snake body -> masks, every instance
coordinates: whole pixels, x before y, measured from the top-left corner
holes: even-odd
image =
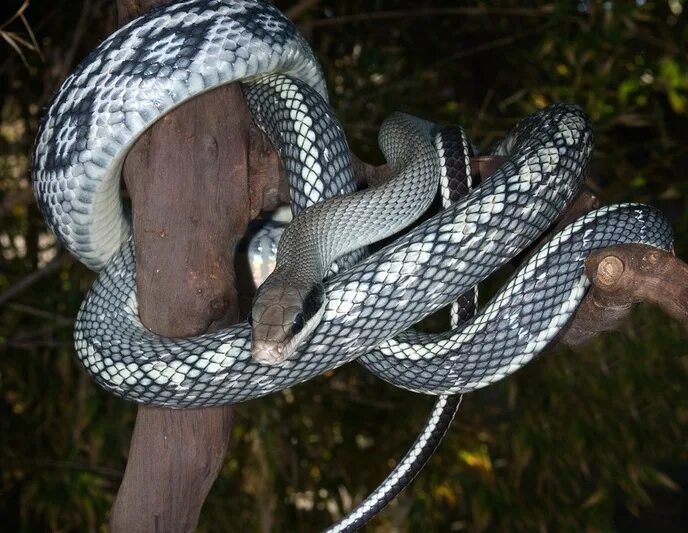
[[[422,430],[404,456],[384,480],[349,513],[327,530],[327,533],[343,533],[357,530],[378,513],[404,489],[419,473],[435,452],[452,424],[461,403],[463,395],[439,395]],[[471,168],[472,147],[462,127],[458,126],[447,126],[436,131],[433,140],[437,152],[440,171],[440,185],[439,190],[443,208],[448,208],[467,195],[473,187]],[[450,310],[450,325],[452,329],[457,328],[475,314],[477,307],[478,288],[475,287],[452,302]]]
[[[146,329],[138,318],[132,233],[119,196],[119,175],[128,150],[148,126],[185,100],[224,83],[242,81],[255,114],[266,131],[276,126],[267,115],[261,119],[261,102],[277,98],[296,134],[282,136],[277,147],[288,160],[293,208],[311,223],[295,222],[289,255],[309,264],[308,279],[325,275],[326,264],[339,255],[313,239],[313,209],[326,218],[331,212],[316,202],[351,190],[345,141],[332,127],[323,126],[313,110],[328,100],[321,70],[306,42],[274,7],[259,1],[187,0],[155,9],[112,34],[69,76],[50,105],[40,127],[34,154],[32,183],[42,214],[61,243],[88,267],[101,272],[81,307],[75,329],[76,355],[99,384],[116,395],[138,402],[176,407],[192,407],[241,402],[275,392],[356,359],[385,380],[408,389],[431,394],[457,394],[477,389],[512,373],[540,352],[571,316],[587,287],[582,265],[589,251],[619,243],[638,242],[669,250],[672,243],[671,227],[658,210],[635,204],[612,206],[590,213],[551,238],[510,280],[480,314],[449,332],[431,337],[406,330],[425,316],[455,300],[532,243],[547,228],[579,190],[592,150],[591,123],[577,106],[558,104],[537,112],[517,125],[496,148],[508,160],[498,171],[468,195],[354,266],[357,256],[323,282],[323,302],[319,321],[291,358],[278,366],[265,366],[251,358],[251,328],[245,322],[218,332],[181,339],[159,337]],[[442,179],[438,151],[428,147],[429,126],[408,123],[393,117],[388,153],[409,167]],[[370,216],[372,206],[364,201],[354,204],[341,200],[359,218]],[[337,241],[350,239],[337,224],[329,224]],[[278,84],[311,88],[290,96]],[[391,209],[390,220],[377,221],[387,228],[400,223]],[[409,153],[409,138],[426,148]],[[385,205],[398,199],[391,186]],[[348,243],[343,250],[353,250],[365,240]],[[414,206],[430,200],[425,197],[413,200]],[[397,181],[401,191],[411,179]],[[325,167],[332,171],[320,182]]]
[[[129,221],[123,214],[119,193],[119,179],[124,158],[135,141],[148,126],[186,100],[220,85],[241,80],[248,82],[262,74],[277,72],[302,81],[312,87],[327,101],[327,93],[321,69],[310,48],[288,20],[269,4],[258,1],[187,0],[152,10],[113,33],[85,59],[65,81],[51,103],[39,129],[33,163],[33,188],[44,218],[64,246],[90,268],[101,271],[131,232]]]
[[[509,159],[493,176],[464,199],[413,229],[405,236],[326,283],[327,305],[321,322],[306,345],[298,349],[294,359],[279,367],[269,368],[251,361],[249,327],[245,323],[208,335],[172,340],[153,335],[140,324],[137,314],[132,246],[127,220],[120,210],[118,173],[127,150],[145,127],[184,99],[222,83],[280,69],[325,94],[320,70],[303,40],[275,9],[261,2],[193,1],[157,8],[114,34],[97,48],[66,81],[49,108],[39,132],[34,159],[33,186],[46,221],[67,248],[93,269],[106,265],[83,304],[75,331],[77,354],[99,383],[120,396],[140,402],[185,407],[237,402],[262,396],[302,381],[371,352],[364,360],[373,367],[370,357],[391,363],[393,359],[373,349],[393,349],[395,336],[437,308],[450,303],[534,241],[578,191],[593,147],[590,123],[577,106],[554,105],[519,123],[497,149]],[[641,241],[667,249],[672,236],[667,224],[648,207],[621,207],[639,228],[650,218],[658,230],[641,234]],[[469,386],[482,384],[481,371],[495,368],[493,361],[503,349],[497,337],[481,345],[487,359],[477,362]],[[606,242],[625,242],[630,234],[611,228]],[[394,357],[394,364],[412,364],[419,357]],[[443,340],[443,354],[461,346]],[[482,315],[476,319],[481,325],[495,317]],[[425,392],[437,393],[443,390],[420,386]],[[566,262],[575,271],[581,264]]]
[[[322,283],[330,266],[337,258],[392,235],[418,218],[430,205],[438,186],[439,168],[433,141],[434,124],[404,114],[396,113],[385,120],[380,131],[380,145],[392,171],[392,178],[379,187],[366,189],[349,195],[339,195],[312,206],[295,219],[281,237],[277,254],[277,267],[267,280],[258,288],[252,307],[252,352],[255,359],[261,362],[272,364],[280,363],[290,357],[297,346],[302,343],[319,323],[325,308],[325,292]],[[308,158],[302,169],[317,176],[321,175],[321,158],[310,157],[313,169],[308,168]],[[279,147],[285,143],[284,137],[273,133],[272,142]],[[270,98],[264,98],[265,104],[259,106],[272,116]],[[308,87],[301,87],[304,94],[309,92]],[[337,130],[326,132],[333,137]]]

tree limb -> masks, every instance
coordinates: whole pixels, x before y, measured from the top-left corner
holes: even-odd
[[[8,288],[0,294],[0,307],[44,278],[56,272],[65,265],[73,262],[73,257],[68,254],[61,254],[54,258],[41,269],[32,272]]]
[[[569,346],[579,346],[587,342],[601,332],[617,329],[630,313],[635,305],[642,301],[659,306],[665,313],[682,324],[688,332],[688,265],[670,253],[643,244],[628,244],[614,246],[593,252],[586,261],[586,274],[593,284],[576,313],[571,324],[561,336],[561,342]]]
[[[287,17],[293,21],[297,20],[310,10],[315,7],[319,4],[321,0],[301,0],[293,6],[285,10],[284,13]]]
[[[421,8],[408,10],[376,11],[346,15],[310,21],[308,25],[315,27],[322,27],[362,22],[388,20],[405,18],[457,16],[461,17],[470,16],[500,16],[536,18],[545,17],[552,14],[555,9],[555,5],[546,5],[539,8],[499,8],[478,6],[474,7]]]
[[[283,200],[279,159],[253,126],[239,84],[230,84],[201,95],[182,105],[158,121],[138,140],[125,161],[123,175],[132,200],[140,318],[146,327],[161,335],[183,337],[217,329],[236,322],[240,315],[232,250],[252,217],[269,204]],[[112,512],[110,528],[114,533],[144,531],[186,532],[195,530],[203,503],[223,463],[232,421],[232,408],[227,406],[201,409],[177,410],[140,406],[126,469]],[[119,18],[122,22],[164,2],[160,0],[119,0]]]

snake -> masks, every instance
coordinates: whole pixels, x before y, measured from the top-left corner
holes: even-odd
[[[379,512],[417,476],[439,446],[455,417],[462,400],[462,395],[440,395],[423,429],[407,452],[385,479],[346,516],[325,531],[329,533],[338,533],[357,530]],[[472,147],[463,128],[459,126],[440,127],[432,137],[439,158],[441,203],[446,209],[468,193],[472,187],[471,163]],[[258,229],[253,232],[246,248],[252,274],[257,286],[265,282],[276,266],[278,245],[287,225],[282,214],[278,213],[273,217],[258,223]],[[450,308],[450,326],[456,328],[476,312],[478,291],[476,287],[453,302]]]
[[[258,0],[186,0],[152,10],[111,34],[68,76],[49,105],[39,127],[33,157],[31,182],[40,211],[59,242],[86,266],[100,273],[79,310],[74,334],[77,357],[100,386],[130,401],[178,408],[237,403],[274,393],[355,360],[392,385],[422,393],[449,398],[484,387],[518,370],[543,350],[571,317],[589,285],[584,272],[584,259],[594,250],[622,243],[642,243],[669,251],[673,241],[671,226],[658,209],[638,204],[617,204],[592,211],[554,235],[520,268],[478,314],[449,331],[431,336],[410,328],[422,318],[451,303],[532,244],[545,231],[580,190],[592,154],[593,139],[591,122],[578,106],[556,103],[520,121],[493,150],[506,162],[476,189],[366,258],[357,250],[373,237],[352,241],[356,233],[339,234],[348,211],[355,227],[386,235],[408,225],[428,199],[415,197],[407,188],[433,195],[442,172],[431,123],[398,113],[385,122],[380,141],[395,175],[382,200],[373,206],[369,194],[353,202],[348,145],[330,111],[323,72],[306,41],[275,7]],[[135,256],[130,221],[119,194],[121,170],[128,151],[149,126],[189,98],[230,82],[242,82],[255,120],[269,133],[289,170],[292,208],[297,215],[283,257],[302,258],[310,289],[297,288],[301,305],[281,323],[293,331],[296,315],[303,314],[302,335],[286,350],[264,350],[266,362],[252,356],[252,327],[247,321],[219,331],[186,338],[165,338],[148,331],[139,320],[135,278]],[[325,237],[316,231],[321,218],[330,215],[328,205],[338,206],[338,220]],[[376,219],[372,209],[384,209],[389,216]],[[375,230],[367,228],[364,217],[378,224]],[[283,118],[270,125],[272,110]],[[334,243],[342,249],[330,250],[323,242]]]

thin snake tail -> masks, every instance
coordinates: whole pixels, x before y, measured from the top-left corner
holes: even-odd
[[[370,494],[348,515],[329,530],[335,532],[356,531],[376,515],[390,502],[405,489],[420,472],[430,459],[441,443],[455,417],[462,399],[462,395],[449,395],[439,397],[418,437],[402,459],[380,485]],[[472,146],[463,128],[457,124],[438,128],[433,138],[439,162],[440,172],[439,189],[442,207],[446,210],[468,194],[473,188],[471,169]],[[458,297],[450,306],[450,325],[453,330],[474,315],[477,310],[478,287],[476,286]]]
[[[450,427],[462,401],[462,395],[439,396],[424,428],[406,454],[384,481],[343,519],[324,531],[327,533],[349,533],[358,530],[377,514],[405,488],[409,485],[424,467],[438,447]]]

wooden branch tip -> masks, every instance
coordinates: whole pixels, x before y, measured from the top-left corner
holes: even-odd
[[[502,165],[506,162],[508,158],[503,156],[479,156],[471,158],[471,173],[474,179],[484,180],[495,172]]]
[[[591,281],[592,286],[575,315],[569,327],[561,336],[560,341],[570,346],[582,345],[601,332],[617,329],[630,313],[634,305],[642,301],[658,306],[668,315],[679,322],[688,330],[688,265],[679,259],[672,253],[641,244],[625,244],[610,247],[592,252],[586,261],[586,274]]]
[[[603,287],[611,288],[617,284],[625,270],[625,266],[621,259],[613,255],[605,255],[599,262],[593,277],[597,284]]]

